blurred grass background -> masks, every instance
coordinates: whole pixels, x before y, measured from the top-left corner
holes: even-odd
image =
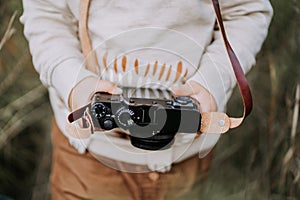
[[[222,136],[215,149],[215,157],[212,168],[204,184],[200,180],[194,193],[191,193],[191,198],[208,200],[231,199],[287,199],[292,200],[300,199],[300,156],[299,123],[297,119],[299,100],[295,98],[297,85],[300,81],[300,4],[299,0],[271,0],[274,10],[274,17],[270,28],[269,35],[260,53],[257,57],[257,64],[248,75],[254,98],[254,111],[243,126]],[[51,113],[46,90],[41,85],[37,74],[33,69],[27,43],[23,35],[23,28],[19,21],[22,10],[21,0],[0,1],[0,127],[0,193],[13,199],[47,199],[49,195],[48,188],[49,167],[51,159],[50,131]],[[242,107],[238,91],[236,90],[228,105],[228,112],[233,115],[240,115]],[[15,12],[15,20],[11,19]]]

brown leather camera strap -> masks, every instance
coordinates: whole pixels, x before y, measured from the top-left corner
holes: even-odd
[[[97,56],[95,51],[93,51],[92,45],[89,34],[88,27],[88,17],[90,4],[90,0],[80,0],[80,9],[79,28],[79,37],[83,54],[86,59],[86,68],[91,71],[97,74],[100,74],[100,66],[98,62]]]
[[[240,125],[244,120],[251,112],[252,108],[252,98],[251,91],[249,87],[248,82],[245,76],[239,61],[228,40],[227,37],[224,26],[220,9],[219,2],[218,0],[212,0],[215,12],[217,19],[218,25],[221,31],[222,37],[224,41],[227,52],[233,69],[242,98],[244,107],[244,112],[242,117],[240,118],[230,118],[230,128],[234,128]]]
[[[225,30],[223,22],[220,8],[218,0],[212,0],[213,5],[215,12],[218,25],[231,63],[243,101],[244,109],[243,116],[239,118],[230,118],[224,113],[215,112],[205,113],[201,113],[202,117],[201,124],[202,122],[200,131],[204,133],[223,133],[227,132],[229,128],[233,128],[237,127],[242,124],[244,120],[250,113],[252,109],[252,98],[250,89],[248,83],[241,66],[239,61],[228,40]],[[86,63],[86,68],[91,71],[95,73],[99,73],[100,69],[95,51],[93,51],[89,35],[88,28],[88,17],[90,2],[90,0],[80,0],[80,9],[79,32],[79,37],[81,42],[82,48],[83,53],[87,60]],[[85,109],[89,106],[84,106],[84,107],[74,112],[69,115],[69,121],[71,122],[81,117]]]

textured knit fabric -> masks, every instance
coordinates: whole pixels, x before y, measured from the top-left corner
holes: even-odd
[[[134,0],[130,1],[118,0],[92,0],[89,13],[88,27],[93,47],[97,54],[100,66],[97,75],[85,69],[84,61],[78,36],[79,4],[81,0],[23,0],[24,10],[21,20],[25,26],[24,32],[29,42],[35,68],[39,72],[41,80],[49,89],[51,103],[58,125],[64,134],[67,135],[65,129],[66,117],[69,112],[68,101],[71,88],[84,78],[91,75],[114,82],[121,86],[136,86],[167,87],[181,84],[186,81],[195,80],[209,90],[216,100],[219,111],[223,110],[235,84],[235,80],[216,22],[211,0],[191,0],[187,1],[173,0],[168,1],[158,0],[146,1]],[[266,36],[272,13],[271,6],[268,0],[219,0],[228,37],[246,74],[255,62],[255,55],[259,51]],[[217,141],[219,137],[214,137],[212,141],[204,144],[204,149],[210,149]]]

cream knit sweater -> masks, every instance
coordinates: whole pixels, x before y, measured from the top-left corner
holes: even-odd
[[[138,86],[167,87],[188,80],[195,80],[209,90],[216,100],[219,110],[224,110],[227,101],[235,85],[235,80],[216,22],[211,0],[189,0],[185,1],[175,0],[164,1],[160,0],[143,1],[137,0],[93,0],[90,7],[88,27],[93,47],[97,54],[100,66],[98,76],[116,83],[122,86]],[[58,125],[65,133],[65,119],[69,111],[67,105],[69,94],[73,86],[86,76],[96,75],[84,68],[84,60],[78,38],[79,0],[23,0],[24,10],[21,20],[25,27],[25,35],[29,42],[30,50],[33,57],[33,62],[43,84],[49,88],[51,102]],[[260,49],[267,33],[272,14],[272,9],[268,0],[220,0],[223,18],[228,37],[240,61],[245,73],[255,64],[255,56]],[[212,142],[208,143],[207,149],[216,143],[217,137]]]

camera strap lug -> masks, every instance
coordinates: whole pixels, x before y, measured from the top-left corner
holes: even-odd
[[[68,119],[66,125],[66,130],[69,134],[70,136],[81,139],[88,138],[90,137],[93,132],[93,124],[90,116],[89,115],[89,110],[88,112],[89,106],[90,104],[87,105],[69,114]],[[76,123],[72,124],[72,122],[79,120],[80,119],[82,120],[81,123],[82,124]]]
[[[230,119],[225,113],[215,112],[208,112],[204,113],[201,113],[201,123],[200,132],[203,133],[225,133],[229,130],[231,122],[230,123]]]

